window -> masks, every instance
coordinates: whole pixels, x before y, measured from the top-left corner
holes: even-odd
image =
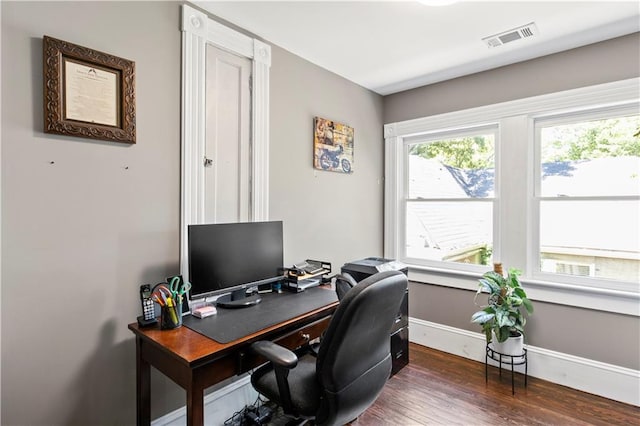
[[[635,136],[640,129],[640,77],[627,80],[415,119],[385,125],[385,204],[384,257],[397,259],[409,265],[409,278],[413,281],[472,290],[477,288],[477,278],[495,262],[520,269],[531,296],[539,300],[638,316],[640,294],[640,136]]]
[[[407,143],[406,156],[407,181],[405,255],[415,262],[428,264],[434,261],[478,265],[490,265],[493,248],[493,223],[495,195],[494,187],[496,127],[491,127],[432,135]]]
[[[640,131],[640,116],[635,109],[626,110],[598,111],[536,120],[536,147],[538,151],[536,200],[539,242],[537,249],[537,272],[543,274],[556,274],[640,283],[640,139],[633,135]]]

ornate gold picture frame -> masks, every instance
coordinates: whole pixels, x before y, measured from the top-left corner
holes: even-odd
[[[44,102],[44,132],[133,144],[136,140],[135,77],[135,62],[50,37],[43,36]]]

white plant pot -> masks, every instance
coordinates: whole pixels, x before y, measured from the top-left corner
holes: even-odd
[[[495,351],[501,354],[513,356],[520,356],[524,353],[523,334],[513,337],[509,337],[506,341],[502,342],[498,342],[496,335],[492,331],[492,340],[490,346]]]

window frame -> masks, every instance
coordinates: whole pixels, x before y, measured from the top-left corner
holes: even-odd
[[[405,211],[401,201],[406,191],[406,169],[403,158],[406,140],[415,140],[425,135],[452,130],[478,127],[498,123],[499,133],[496,143],[496,191],[498,218],[509,218],[509,220],[499,220],[494,229],[494,246],[499,248],[500,254],[494,254],[494,261],[502,262],[507,267],[517,267],[523,270],[522,277],[531,299],[631,315],[640,316],[640,283],[627,283],[619,287],[598,279],[599,286],[585,285],[584,280],[561,280],[556,273],[552,278],[536,276],[532,269],[534,254],[539,248],[533,244],[536,228],[534,224],[535,192],[535,120],[556,115],[585,113],[596,109],[619,108],[626,105],[640,110],[640,77],[548,94],[393,123],[384,125],[385,149],[385,192],[384,257],[397,259],[408,264],[410,281],[464,289],[475,290],[481,273],[445,265],[422,265],[410,262],[401,257],[403,240]]]

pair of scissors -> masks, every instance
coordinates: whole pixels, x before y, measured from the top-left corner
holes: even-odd
[[[180,276],[176,276],[171,279],[169,289],[175,300],[179,298],[181,300],[183,295],[187,293],[191,288],[191,284],[187,282],[183,282],[182,277]]]

